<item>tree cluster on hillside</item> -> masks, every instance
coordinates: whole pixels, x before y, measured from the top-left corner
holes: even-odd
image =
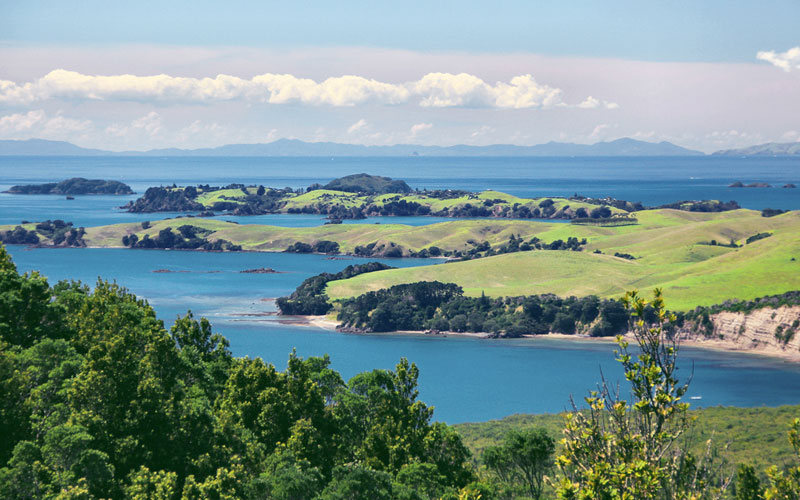
[[[587,242],[586,238],[569,237],[565,240],[559,239],[546,243],[534,236],[528,241],[523,240],[519,235],[511,234],[507,243],[493,248],[488,241],[484,241],[479,244],[473,240],[469,240],[467,243],[473,246],[468,250],[460,251],[444,252],[443,256],[451,256],[463,261],[503,254],[539,250],[557,250],[582,251]],[[429,255],[421,255],[417,253],[412,253],[411,257],[420,257]]]
[[[358,193],[371,194],[406,193],[412,192],[412,190],[404,180],[394,180],[388,177],[375,176],[364,173],[350,175],[335,179],[324,186],[324,189]]]
[[[212,332],[209,322],[186,314],[167,331],[150,306],[116,284],[98,282],[94,290],[75,282],[62,282],[52,287],[37,273],[20,275],[5,250],[0,246],[0,408],[4,429],[0,447],[0,498],[95,499],[273,499],[364,500],[464,498],[480,489],[469,453],[452,427],[432,421],[433,410],[418,399],[416,366],[402,359],[395,369],[360,373],[345,383],[326,357],[302,359],[292,354],[284,372],[258,358],[233,358],[225,338]]]
[[[594,336],[611,336],[626,332],[629,318],[622,304],[617,301],[600,299],[596,297],[576,298],[561,298],[554,295],[490,298],[483,295],[479,297],[465,297],[459,285],[436,282],[418,282],[365,293],[357,297],[340,300],[338,316],[342,328],[361,331],[384,332],[403,330],[429,330],[463,332],[486,332],[505,337],[518,337],[525,334],[544,334],[550,332],[567,334],[584,333]]]
[[[608,197],[604,198],[591,198],[575,194],[570,199],[592,204],[609,206],[630,212],[635,212],[644,210],[663,209],[672,209],[695,212],[720,212],[740,209],[742,207],[735,201],[724,202],[717,200],[687,200],[654,206],[646,206],[639,202],[632,202]]]
[[[174,212],[193,211],[203,211],[205,207],[193,199],[196,197],[197,192],[194,188],[176,189],[172,189],[164,187],[150,187],[145,191],[144,195],[122,207],[126,209],[130,212],[140,213],[145,212],[155,212],[170,211]]]
[[[122,236],[123,245],[130,248],[149,249],[171,249],[217,251],[241,251],[242,247],[224,239],[218,238],[211,242],[207,237],[213,231],[188,224],[179,227],[176,233],[170,227],[160,230],[157,236],[151,238],[149,234],[145,234],[141,239],[135,234]]]
[[[18,244],[33,245],[40,244],[43,238],[49,239],[49,246],[66,247],[85,247],[87,243],[82,239],[85,234],[85,227],[75,228],[72,222],[66,222],[58,219],[56,220],[48,220],[36,224],[34,229],[28,230],[21,226],[17,226],[12,230],[4,232],[0,231],[0,242],[7,244]]]
[[[584,238],[569,237],[565,240],[559,239],[547,243],[534,236],[526,241],[519,235],[512,234],[506,243],[498,245],[494,247],[486,240],[479,242],[473,239],[466,240],[466,245],[470,245],[468,249],[460,250],[452,250],[442,249],[434,245],[420,250],[406,249],[394,242],[382,243],[374,242],[364,245],[357,245],[353,251],[354,255],[364,257],[376,256],[394,258],[407,256],[413,258],[447,257],[454,261],[463,261],[515,252],[539,250],[558,250],[581,251],[588,241]]]
[[[339,254],[339,244],[335,242],[327,240],[320,240],[310,244],[300,242],[296,242],[286,248],[285,252],[290,253],[310,253],[335,254]]]
[[[721,212],[741,209],[741,207],[737,202],[732,200],[727,202],[723,202],[718,200],[704,200],[700,201],[680,201],[668,204],[661,205],[653,208],[660,209],[673,209],[694,212]]]
[[[370,262],[365,264],[350,265],[338,273],[324,273],[308,278],[302,282],[290,296],[277,298],[276,304],[281,314],[290,315],[320,315],[328,313],[332,307],[325,292],[325,288],[328,282],[353,277],[365,273],[389,269],[393,267],[377,262]]]

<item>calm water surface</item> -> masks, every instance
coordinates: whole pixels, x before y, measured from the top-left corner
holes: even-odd
[[[303,356],[330,354],[335,368],[346,377],[374,368],[391,368],[404,356],[421,366],[421,398],[436,407],[436,418],[450,423],[485,420],[520,412],[557,412],[567,407],[570,394],[579,399],[596,384],[601,368],[611,382],[622,376],[608,344],[551,340],[490,340],[389,335],[351,335],[283,324],[274,316],[273,298],[290,293],[303,279],[324,271],[333,272],[364,259],[331,260],[315,255],[92,249],[26,249],[17,245],[9,248],[20,270],[40,270],[52,280],[74,278],[92,284],[99,278],[116,281],[150,302],[167,325],[189,309],[212,320],[215,330],[226,335],[236,356],[259,356],[283,368],[292,348]],[[16,184],[50,182],[76,176],[121,180],[140,193],[152,185],[241,183],[297,188],[358,172],[402,178],[415,188],[450,188],[474,191],[495,189],[520,196],[609,196],[654,205],[689,199],[737,200],[743,207],[800,209],[800,191],[793,189],[733,189],[726,186],[734,181],[800,184],[800,159],[760,158],[252,158],[0,157],[0,192]],[[690,395],[703,397],[699,404],[752,406],[797,403],[800,371],[796,365],[760,357],[685,348],[681,367],[685,376],[694,375]],[[85,226],[160,219],[184,214],[129,214],[117,208],[137,196],[81,196],[70,202],[60,196],[16,196],[0,193],[0,225],[59,218]],[[223,217],[237,222],[302,227],[324,224],[324,217],[309,215],[266,215],[251,217]],[[380,223],[427,224],[449,219],[391,217],[346,223]],[[396,266],[432,265],[432,260],[394,259],[384,261]],[[240,270],[271,266],[281,274],[242,274]]]
[[[574,194],[596,197],[608,196],[655,205],[684,200],[704,199],[737,200],[745,208],[800,209],[800,190],[778,187],[788,183],[800,184],[800,158],[733,158],[715,157],[631,158],[315,158],[202,158],[180,157],[157,158],[112,157],[0,157],[0,192],[14,185],[56,181],[75,176],[121,180],[140,193],[152,186],[239,183],[298,188],[317,182],[323,183],[343,175],[362,172],[405,179],[412,188],[481,190],[494,189],[520,196],[570,196]],[[64,196],[11,195],[0,193],[0,224],[17,224],[24,220],[35,221],[58,218],[83,226],[142,221],[184,215],[178,213],[130,214],[117,208],[138,196],[79,196],[69,202]],[[250,217],[224,217],[238,222],[297,227],[317,226],[325,222],[324,217],[312,215],[265,215]],[[390,217],[346,222],[359,224],[376,222],[421,225],[448,220],[434,217]],[[767,189],[726,187],[734,181],[770,183],[776,187]]]
[[[289,293],[305,278],[325,271],[334,272],[365,259],[330,260],[316,255],[244,253],[211,253],[147,250],[81,249],[27,249],[18,245],[8,247],[20,271],[39,270],[52,281],[73,277],[93,284],[98,277],[123,284],[139,296],[147,298],[167,325],[189,309],[212,320],[215,330],[229,337],[234,355],[260,357],[283,368],[292,348],[302,356],[330,354],[335,368],[346,378],[372,368],[392,368],[402,356],[420,365],[421,398],[436,407],[435,418],[452,423],[487,420],[515,413],[557,412],[567,408],[570,394],[580,398],[596,385],[601,369],[610,381],[620,380],[621,374],[609,344],[545,339],[521,340],[491,340],[390,335],[352,335],[282,324],[273,316],[263,316],[275,311],[273,302],[264,300]],[[797,403],[800,371],[796,365],[757,356],[714,352],[687,348],[683,350],[682,374],[694,376],[689,395],[702,396],[701,405],[761,406]],[[434,261],[414,259],[384,259],[392,266],[431,265]],[[239,271],[259,267],[273,267],[281,274],[244,274]],[[160,268],[177,272],[153,273]]]

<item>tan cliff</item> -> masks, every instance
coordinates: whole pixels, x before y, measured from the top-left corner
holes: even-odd
[[[677,334],[682,342],[700,347],[720,348],[728,350],[745,351],[800,361],[800,306],[782,306],[774,309],[767,307],[754,310],[747,313],[737,312],[722,312],[710,315],[713,332],[693,324],[685,326]]]

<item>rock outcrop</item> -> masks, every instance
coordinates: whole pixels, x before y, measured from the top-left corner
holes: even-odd
[[[800,306],[784,306],[777,308],[764,307],[747,313],[723,311],[709,316],[712,329],[693,323],[689,323],[679,330],[678,335],[681,340],[688,340],[699,345],[706,345],[713,348],[715,343],[720,348],[757,352],[800,360]]]

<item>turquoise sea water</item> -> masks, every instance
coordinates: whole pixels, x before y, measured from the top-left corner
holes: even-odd
[[[303,356],[330,354],[334,365],[345,377],[373,368],[391,368],[403,356],[420,365],[422,399],[436,407],[436,418],[450,423],[485,420],[522,412],[555,412],[567,408],[570,394],[579,400],[600,379],[600,369],[612,383],[621,377],[609,344],[542,339],[524,340],[490,340],[391,335],[353,335],[285,324],[275,317],[273,298],[290,293],[304,278],[326,271],[334,272],[362,259],[330,259],[314,255],[94,249],[28,249],[14,245],[9,249],[21,271],[39,270],[52,280],[74,278],[93,284],[97,278],[115,280],[150,302],[167,325],[189,309],[212,320],[215,330],[227,335],[236,356],[259,356],[283,368],[292,348]],[[727,189],[732,181],[800,184],[800,160],[767,158],[577,158],[573,159],[521,158],[42,158],[0,157],[0,191],[16,184],[55,181],[75,176],[121,180],[139,191],[158,184],[225,184],[233,182],[300,187],[352,173],[365,172],[405,179],[414,188],[496,189],[523,196],[562,195],[612,196],[652,205],[685,199],[736,199],[743,207],[800,209],[800,191],[791,189]],[[689,395],[703,397],[693,404],[753,406],[798,403],[800,366],[753,355],[723,353],[685,348],[681,373],[694,376]],[[181,214],[128,214],[115,208],[135,197],[84,196],[70,202],[59,196],[15,196],[0,193],[0,224],[60,218],[84,226],[169,217]],[[317,215],[237,217],[238,222],[298,226],[321,225],[325,220]],[[378,218],[357,223],[434,223],[437,218]],[[395,266],[434,265],[433,260],[393,259],[385,261]],[[242,274],[241,270],[271,266],[281,274]]]

